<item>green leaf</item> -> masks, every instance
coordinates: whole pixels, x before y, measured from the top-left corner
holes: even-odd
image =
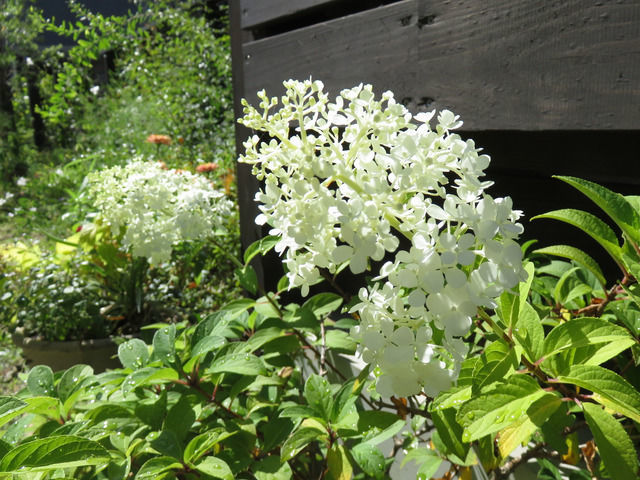
[[[142,465],[135,477],[135,480],[157,480],[160,475],[170,471],[182,469],[183,465],[181,463],[170,457],[164,457],[155,457],[148,460]],[[159,478],[165,478],[163,476]]]
[[[456,408],[471,397],[472,391],[472,385],[464,385],[452,387],[442,392],[435,398],[430,407],[431,410],[442,410],[454,407]]]
[[[193,424],[196,420],[196,414],[187,396],[180,396],[177,402],[169,408],[163,425],[164,429],[172,431],[180,442],[184,441]]]
[[[304,395],[309,405],[317,414],[313,416],[318,416],[327,421],[331,421],[331,409],[333,401],[333,392],[330,384],[325,378],[314,374],[309,377],[306,382],[304,388]]]
[[[286,461],[293,458],[310,443],[314,441],[325,441],[329,438],[326,430],[315,427],[302,427],[295,431],[281,446],[280,453],[282,461]]]
[[[465,428],[461,439],[465,442],[470,442],[499,431],[517,421],[538,398],[542,397],[545,393],[534,379],[524,375],[514,375],[505,383],[497,386],[489,392],[475,397],[463,405],[458,412],[457,421]]]
[[[228,342],[224,337],[216,335],[210,335],[201,339],[193,348],[191,352],[191,358],[199,357],[210,351],[217,350],[228,343]]]
[[[261,348],[266,344],[285,335],[286,331],[279,327],[270,327],[258,330],[246,341],[244,342],[242,347],[239,351],[251,353]]]
[[[350,407],[354,404],[357,399],[363,384],[356,385],[356,379],[352,379],[344,383],[333,397],[331,408],[331,413],[329,417],[329,422],[339,422],[344,415],[349,411]]]
[[[263,451],[270,451],[283,443],[286,439],[290,435],[294,428],[294,423],[288,418],[270,418],[269,421],[262,423],[259,428],[262,434],[263,439],[263,443],[262,447]]]
[[[501,430],[498,440],[498,448],[502,458],[506,458],[517,447],[528,442],[530,437],[535,433],[560,406],[562,402],[560,398],[555,395],[548,393],[532,403],[530,407],[526,410],[526,415],[521,416],[515,423]]]
[[[574,209],[559,209],[540,215],[532,217],[531,220],[546,218],[562,221],[578,228],[590,236],[603,247],[618,265],[622,266],[622,251],[617,237],[614,231],[604,222],[597,217],[585,211]]]
[[[267,295],[259,298],[255,301],[255,311],[257,312],[265,318],[280,318],[280,313],[274,305],[270,299],[273,300],[273,299],[268,292]]]
[[[590,345],[603,344],[607,354],[597,360],[600,364],[636,343],[632,336],[624,328],[598,318],[579,317],[560,324],[553,329],[546,337],[543,344],[543,357],[548,358],[568,349],[573,349]]]
[[[574,177],[566,176],[553,176],[572,186],[588,197],[606,213],[623,232],[627,236],[637,245],[640,239],[640,216],[629,202],[623,196],[593,182]]]
[[[252,295],[256,295],[258,288],[258,281],[256,272],[254,268],[250,265],[246,265],[241,269],[237,269],[236,272],[241,286]]]
[[[76,436],[54,436],[38,439],[19,445],[4,456],[0,462],[0,472],[7,473],[16,473],[28,471],[32,472],[53,470],[61,468],[70,468],[82,466],[102,465],[109,462],[110,456],[107,450],[99,443]]]
[[[419,466],[426,462],[431,461],[432,463],[434,458],[440,460],[438,463],[438,467],[443,460],[440,456],[437,451],[431,448],[423,447],[413,448],[409,450],[402,460],[401,465],[402,469],[408,462],[413,461]],[[434,474],[437,469],[437,466],[434,471],[430,475],[426,475],[425,478],[430,478]]]
[[[123,343],[118,347],[118,357],[124,368],[128,368],[133,370],[144,367],[148,363],[149,357],[149,352],[148,347],[144,341],[135,338]]]
[[[456,412],[454,408],[443,410],[436,410],[432,412],[432,420],[440,436],[440,439],[446,448],[445,454],[454,453],[459,459],[464,459],[469,451],[469,444],[465,445],[462,441],[463,429],[456,420]]]
[[[351,480],[352,476],[353,470],[346,452],[344,446],[337,443],[334,443],[328,451],[327,456],[328,478],[334,480]]]
[[[218,427],[196,436],[192,439],[190,441],[185,448],[183,458],[186,463],[193,466],[195,462],[205,455],[208,451],[213,449],[219,442],[235,434],[237,432],[226,432],[223,427]]]
[[[135,409],[135,415],[145,424],[150,426],[154,430],[160,430],[165,419],[167,408],[167,393],[164,389],[161,394],[141,401],[136,402]]]
[[[291,468],[287,462],[281,462],[279,455],[270,455],[270,456],[263,458],[251,466],[251,470],[254,475],[256,480],[290,480],[293,475]]]
[[[632,442],[622,425],[612,416],[595,404],[584,402],[582,405],[587,423],[591,429],[599,454],[611,476],[617,480],[632,480],[637,479],[638,463],[636,451]]]
[[[241,298],[230,302],[221,308],[219,314],[224,312],[224,316],[228,317],[229,320],[233,320],[242,314],[250,308],[254,307],[256,302],[254,300],[245,298]]]
[[[593,274],[604,289],[606,288],[606,280],[602,271],[596,261],[590,256],[578,248],[566,245],[554,245],[533,251],[532,253],[557,256],[575,261],[587,269]]]
[[[544,330],[538,314],[534,308],[528,303],[524,303],[518,316],[518,320],[513,331],[514,337],[523,348],[526,355],[529,360],[534,364],[542,355],[542,351],[544,336]]]
[[[4,396],[0,396],[0,426],[4,424],[25,411],[27,407],[27,403],[19,399],[14,397]]]
[[[315,295],[305,302],[302,306],[310,311],[318,318],[325,316],[337,310],[341,306],[343,299],[339,295],[332,293],[322,293]]]
[[[567,374],[558,376],[557,380],[561,382],[573,384],[592,391],[593,393],[592,398],[599,403],[615,412],[626,416],[640,423],[640,393],[634,388],[623,378],[617,374],[603,367],[594,365],[574,365],[569,370]]]
[[[351,454],[364,473],[370,477],[377,479],[383,479],[386,469],[385,464],[385,458],[378,448],[368,443],[361,443],[350,449]]]
[[[54,375],[52,370],[49,366],[43,365],[37,365],[32,368],[27,378],[27,387],[30,393],[35,396],[55,396],[54,379]]]
[[[170,430],[161,430],[163,431],[153,433],[147,437],[151,447],[157,451],[162,455],[168,456],[180,460],[182,457],[182,449],[179,441],[174,432]]]
[[[220,458],[210,456],[205,458],[195,466],[195,469],[201,472],[216,478],[220,478],[224,480],[233,480],[234,478],[233,474],[228,464]]]
[[[398,419],[390,425],[384,429],[374,428],[364,432],[360,427],[361,423],[362,412],[360,412],[358,423],[358,430],[363,433],[364,439],[363,443],[367,443],[373,445],[377,445],[386,440],[391,438],[397,434],[407,425],[404,419]],[[385,412],[376,412],[380,414]]]
[[[174,366],[176,361],[175,344],[176,328],[174,323],[170,325],[159,329],[155,333],[153,339],[153,357],[156,359],[161,361],[165,366]]]
[[[87,383],[91,381],[93,374],[93,368],[87,365],[73,365],[63,373],[57,385],[58,395],[64,406],[64,410],[68,412],[75,402],[77,398],[82,392]]]
[[[121,387],[123,394],[127,394],[136,388],[147,385],[152,385],[166,383],[175,380],[179,378],[178,372],[171,368],[165,368],[145,367],[131,373],[123,382]]]
[[[266,373],[266,368],[262,360],[253,354],[247,353],[231,353],[215,359],[211,366],[206,369],[206,374],[225,373],[231,373],[243,375],[260,375]]]
[[[429,479],[433,477],[436,473],[440,466],[444,460],[436,455],[432,455],[426,457],[419,467],[417,474],[417,479]]]
[[[357,347],[357,343],[349,333],[343,330],[337,329],[327,329],[325,336],[325,342],[326,346],[335,352],[340,353],[344,353],[349,355],[353,355]],[[321,339],[316,343],[322,343]]]
[[[259,254],[263,255],[273,248],[277,244],[280,239],[280,236],[269,235],[258,240],[254,242],[245,250],[244,255],[244,261],[245,265],[249,263],[253,257]]]
[[[484,386],[508,377],[510,373],[519,366],[519,360],[515,349],[510,346],[503,340],[498,340],[489,345],[482,354],[480,358],[481,360],[477,363],[473,373],[473,383],[474,391],[480,391]]]

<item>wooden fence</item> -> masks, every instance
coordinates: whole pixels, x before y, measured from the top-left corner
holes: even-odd
[[[549,177],[553,174],[569,174],[600,182],[623,193],[640,193],[640,2],[636,0],[599,1],[572,0],[231,0],[231,29],[236,117],[241,115],[240,98],[255,102],[255,93],[264,88],[270,96],[282,94],[283,79],[321,79],[331,95],[360,83],[371,83],[379,94],[388,88],[413,111],[449,108],[464,119],[464,136],[471,136],[493,159],[488,175],[497,182],[492,191],[493,195],[510,195],[527,217],[558,207],[588,208],[588,204],[569,187]],[[258,210],[252,199],[257,186],[246,166],[238,166],[243,243],[247,245],[262,234],[252,222]],[[543,244],[569,242],[597,250],[573,230],[544,220],[525,223],[526,238],[539,238]],[[249,133],[243,128],[237,128],[238,151]]]

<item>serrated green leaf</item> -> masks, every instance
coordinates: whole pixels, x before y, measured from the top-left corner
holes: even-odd
[[[379,479],[384,478],[385,470],[385,458],[378,448],[372,445],[365,443],[361,443],[350,449],[350,452],[357,463],[365,474],[372,478]]]
[[[637,213],[630,202],[626,200],[623,196],[593,182],[574,177],[566,176],[553,176],[574,187],[590,199],[603,210],[624,233],[638,245],[640,238],[640,214]]]
[[[567,245],[554,245],[533,251],[532,253],[557,256],[575,261],[591,272],[596,278],[601,285],[603,289],[606,289],[606,280],[602,271],[597,262],[593,258],[583,251],[577,248]]]
[[[529,439],[547,420],[558,408],[562,402],[560,398],[555,395],[548,393],[532,403],[530,407],[526,410],[526,415],[522,415],[515,423],[501,430],[498,439],[498,448],[502,458],[506,458],[510,454],[519,446],[526,443]]]
[[[617,237],[614,231],[604,222],[597,217],[585,211],[574,209],[559,209],[540,215],[532,217],[531,220],[546,218],[562,221],[578,228],[591,237],[602,246],[618,265],[622,266],[622,251]]]
[[[538,398],[542,397],[545,393],[534,379],[523,375],[514,375],[505,383],[497,386],[489,392],[475,397],[463,405],[458,412],[457,421],[465,428],[461,439],[465,442],[470,442],[499,431],[517,421]]]
[[[513,336],[523,348],[526,355],[530,362],[535,363],[542,355],[542,351],[544,336],[544,330],[538,314],[532,306],[528,303],[524,303],[518,316],[518,320],[513,330]]]
[[[71,468],[80,466],[103,465],[109,462],[110,456],[107,450],[99,443],[76,436],[65,435],[63,436],[54,436],[38,439],[19,445],[4,456],[0,462],[0,472],[5,473],[32,472],[47,471],[62,468]]]
[[[582,405],[587,423],[592,433],[600,455],[611,476],[617,480],[632,480],[637,479],[638,465],[637,455],[633,443],[622,426],[614,417],[607,413],[599,406],[585,401]]]
[[[510,346],[503,340],[498,340],[489,345],[482,354],[473,373],[473,387],[474,391],[480,391],[484,386],[496,381],[501,380],[508,377],[510,372],[519,366],[519,361],[515,349]]]
[[[615,412],[626,416],[640,423],[640,393],[623,378],[612,371],[600,366],[590,365],[574,365],[569,370],[567,374],[558,376],[557,380],[561,382],[573,384],[592,391],[594,400]]]
[[[147,365],[149,358],[149,352],[148,347],[144,341],[135,338],[123,343],[118,347],[118,357],[124,368],[129,368],[133,370]]]
[[[551,331],[544,340],[543,347],[543,357],[548,358],[564,350],[599,344],[606,344],[607,351],[611,356],[602,359],[602,363],[631,346],[635,341],[625,329],[600,318],[580,317],[560,324]],[[612,351],[610,347],[615,347]]]

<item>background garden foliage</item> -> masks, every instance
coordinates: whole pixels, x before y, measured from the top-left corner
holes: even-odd
[[[387,92],[377,99],[370,86],[357,86],[329,99],[319,82],[285,82],[289,93],[278,100],[259,94],[260,111],[246,104],[244,124],[271,137],[263,143],[248,138],[244,157],[263,182],[260,223],[272,226],[271,234],[240,253],[235,215],[228,38],[224,30],[226,9],[210,2],[159,2],[133,4],[129,15],[107,18],[72,4],[80,22],[58,26],[20,0],[2,0],[0,160],[2,164],[0,310],[4,357],[18,362],[5,337],[14,330],[52,340],[137,333],[118,347],[119,368],[100,373],[83,364],[56,373],[43,364],[29,368],[0,395],[0,479],[349,479],[388,478],[410,464],[419,479],[506,478],[533,461],[541,479],[638,479],[640,324],[640,201],[576,177],[558,177],[602,208],[602,217],[566,208],[539,217],[569,223],[594,239],[620,268],[618,278],[607,278],[589,253],[545,239],[542,249],[516,243],[525,223],[508,199],[493,199],[484,173],[490,158],[453,131],[462,123],[452,112],[412,115]],[[285,272],[274,293],[259,286],[250,262],[273,248],[283,256]],[[77,42],[70,51],[38,50],[35,40],[44,28],[72,37]],[[108,51],[113,63],[107,83],[97,83],[91,63]],[[364,283],[344,292],[339,279],[347,269]],[[284,291],[301,288],[301,301],[282,303]]]

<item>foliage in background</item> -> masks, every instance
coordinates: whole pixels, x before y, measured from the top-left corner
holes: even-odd
[[[195,320],[225,303],[239,291],[228,254],[239,255],[238,224],[233,218],[215,245],[200,241],[175,246],[168,263],[150,269],[127,257],[93,217],[94,207],[84,194],[86,174],[103,168],[126,164],[141,155],[204,177],[214,188],[234,200],[233,154],[229,41],[225,2],[132,2],[130,14],[106,17],[72,1],[70,5],[78,21],[62,23],[44,17],[26,0],[3,0],[0,50],[3,109],[0,144],[3,177],[0,182],[0,250],[2,294],[0,298],[0,330],[6,342],[6,329],[24,328],[27,333],[53,340],[95,337],[106,333],[127,333],[153,321]],[[68,38],[74,45],[66,50],[58,46],[40,50],[35,40],[46,30]],[[33,257],[34,263],[25,269],[16,266],[16,253]]]

